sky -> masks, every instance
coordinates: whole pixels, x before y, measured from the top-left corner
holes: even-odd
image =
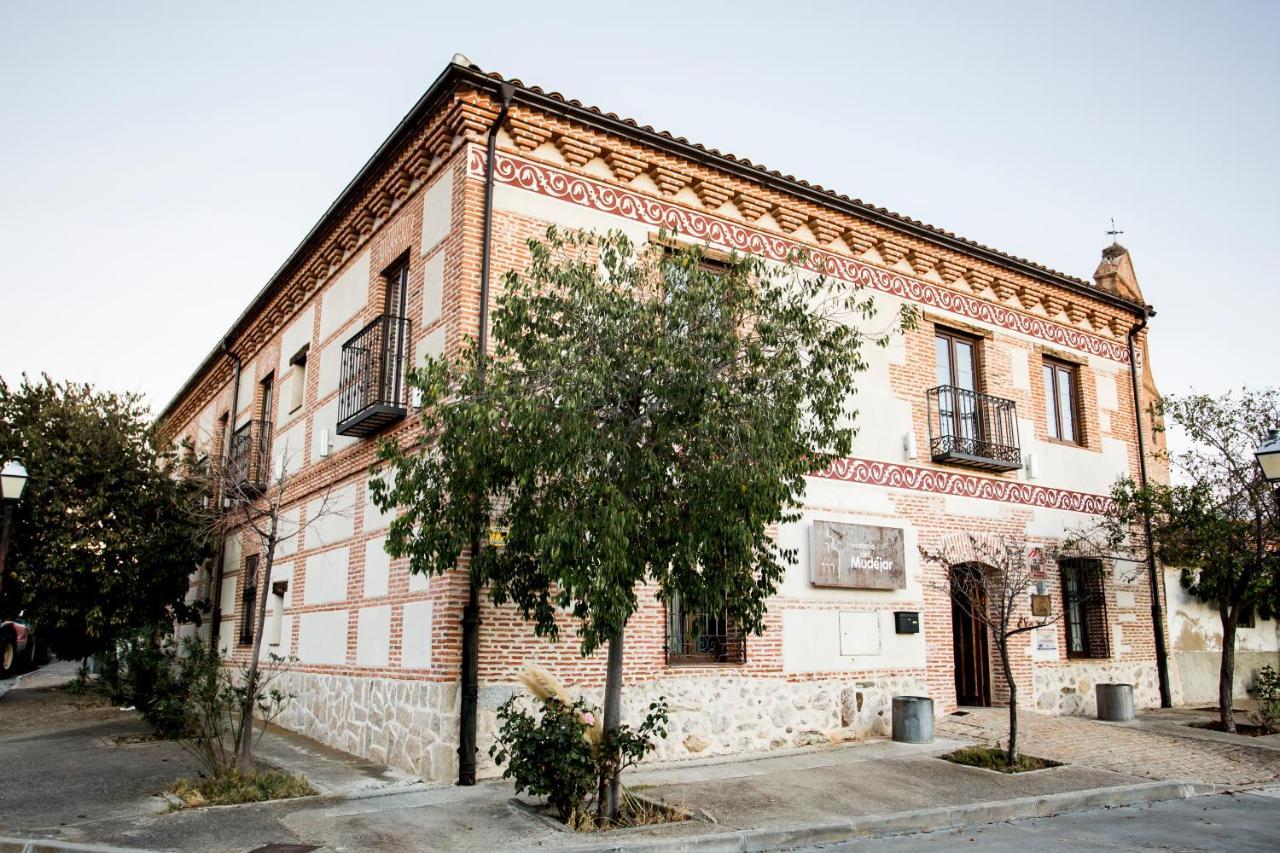
[[[330,2],[108,3],[7,0],[0,8],[0,373],[11,384],[24,372],[142,393],[158,413],[412,104],[458,51],[479,65],[766,165],[1079,277],[1092,277],[1113,216],[1157,317],[1152,321],[1151,360],[1163,392],[1214,391],[1278,384],[1280,290],[1271,256],[1280,234],[1280,3],[693,3],[522,3]]]

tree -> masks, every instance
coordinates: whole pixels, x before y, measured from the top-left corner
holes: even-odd
[[[302,527],[286,513],[285,499],[293,479],[290,462],[303,451],[284,444],[271,452],[269,431],[254,421],[233,437],[226,457],[209,461],[201,472],[204,496],[195,517],[211,538],[222,544],[228,536],[247,536],[253,544],[249,552],[257,558],[252,599],[246,598],[248,608],[243,617],[254,625],[250,660],[243,666],[242,683],[231,691],[239,705],[234,740],[239,773],[247,774],[253,771],[252,722],[255,710],[265,711],[266,684],[260,682],[263,638],[275,555],[282,540],[297,535]],[[326,492],[305,522],[308,527],[326,517],[351,511],[337,506],[331,490]],[[271,706],[279,713],[279,702]],[[264,715],[264,725],[271,720]],[[218,715],[205,715],[216,720]]]
[[[45,376],[34,382],[25,375],[14,388],[0,379],[0,459],[19,458],[31,476],[14,516],[0,609],[4,613],[25,612],[38,631],[65,658],[78,658],[102,652],[131,630],[191,616],[184,603],[192,570],[207,552],[207,540],[188,512],[198,497],[198,486],[177,474],[178,453],[154,444],[149,413],[137,395],[100,392],[85,384],[58,383]]]
[[[435,575],[453,569],[470,541],[497,527],[504,544],[471,555],[470,576],[498,604],[513,602],[543,637],[557,638],[562,618],[576,627],[583,656],[608,646],[604,715],[606,740],[619,728],[624,626],[638,607],[637,589],[650,583],[664,602],[677,594],[692,607],[730,611],[737,627],[761,632],[766,601],[796,554],[777,549],[769,527],[792,519],[807,475],[850,451],[855,376],[866,367],[860,348],[870,339],[886,345],[891,328],[873,334],[858,329],[874,316],[874,305],[856,287],[803,270],[806,257],[778,266],[750,256],[713,260],[700,248],[637,247],[622,234],[563,233],[551,228],[544,239],[529,241],[530,266],[507,274],[494,317],[494,347],[484,378],[477,376],[474,344],[452,363],[432,359],[409,380],[422,391],[423,448],[383,444],[380,453],[395,476],[373,482],[374,500],[385,510],[400,506],[385,545],[393,556],[409,556],[411,570]],[[614,817],[619,796],[616,775],[607,792],[604,817]]]
[[[1013,639],[1030,632],[1054,626],[1063,616],[1061,610],[1036,617],[1031,610],[1031,597],[1039,582],[1038,572],[1027,558],[1028,546],[1021,538],[1007,536],[969,534],[964,537],[951,538],[935,549],[920,548],[922,559],[943,569],[945,581],[939,585],[964,612],[987,630],[997,649],[1002,672],[1009,690],[1009,732],[1006,750],[1006,761],[1009,767],[1016,767],[1018,759],[1018,687],[1012,671],[1010,644]]]
[[[1141,561],[1147,545],[1141,521],[1150,518],[1152,543],[1162,563],[1181,569],[1180,583],[1193,597],[1217,608],[1222,628],[1222,650],[1219,679],[1219,720],[1224,731],[1235,732],[1233,706],[1236,629],[1241,615],[1252,608],[1265,618],[1280,609],[1280,508],[1252,453],[1265,440],[1268,430],[1280,422],[1280,390],[1242,391],[1238,394],[1167,396],[1153,407],[1185,440],[1186,450],[1165,454],[1173,475],[1173,484],[1151,483],[1144,489],[1127,478],[1113,486],[1112,508],[1095,527],[1081,533],[1123,560]]]

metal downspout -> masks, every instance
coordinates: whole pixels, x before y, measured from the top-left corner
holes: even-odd
[[[463,611],[462,659],[459,746],[459,785],[474,785],[476,781],[476,739],[478,704],[478,673],[480,612],[479,589],[473,577],[469,577],[468,602]],[[479,323],[477,347],[477,375],[480,386],[484,383],[487,357],[490,280],[490,257],[494,172],[497,133],[505,121],[516,87],[504,82],[500,88],[501,108],[488,132],[486,152],[483,227],[482,231]],[[473,532],[470,547],[471,560],[475,560],[482,546],[479,535]]]
[[[1161,702],[1161,707],[1167,708],[1172,706],[1169,678],[1167,650],[1165,642],[1163,608],[1161,603],[1159,575],[1152,537],[1152,528],[1149,514],[1144,513],[1143,522],[1146,545],[1149,580],[1151,591],[1151,607]],[[1142,417],[1142,409],[1135,344],[1136,335],[1146,328],[1149,317],[1155,314],[1148,307],[1140,323],[1136,324],[1128,333],[1128,349],[1130,360],[1132,388],[1138,444],[1139,471],[1142,489],[1146,489],[1148,482],[1145,441]]]

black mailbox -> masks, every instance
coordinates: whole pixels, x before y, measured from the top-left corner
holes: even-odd
[[[894,613],[895,619],[895,629],[897,634],[912,634],[919,633],[919,612],[899,611]]]

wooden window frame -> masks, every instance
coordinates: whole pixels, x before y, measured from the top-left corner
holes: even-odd
[[[1044,386],[1044,371],[1048,370],[1051,376],[1050,387],[1045,387],[1046,436],[1049,441],[1069,446],[1081,447],[1086,446],[1083,424],[1081,377],[1081,370],[1078,364],[1046,355],[1042,357],[1041,381]],[[1060,403],[1060,372],[1070,375],[1071,387],[1070,399],[1072,409],[1071,416],[1073,439],[1062,438],[1062,415]]]
[[[307,363],[310,346],[309,344],[304,346],[289,359],[289,364],[292,369],[290,396],[290,405],[289,414],[293,414],[302,408],[305,402],[307,371]]]
[[[252,645],[254,637],[254,620],[257,604],[258,574],[260,570],[258,554],[251,554],[246,557],[242,568],[243,580],[241,594],[242,615],[239,639],[239,645]]]
[[[983,341],[982,337],[946,326],[934,324],[934,339],[942,338],[948,341],[950,356],[950,376],[947,384],[953,387],[959,387],[956,381],[956,368],[955,345],[957,341],[969,344],[973,350],[974,393],[985,393]],[[935,344],[935,375],[936,379],[936,342]]]

